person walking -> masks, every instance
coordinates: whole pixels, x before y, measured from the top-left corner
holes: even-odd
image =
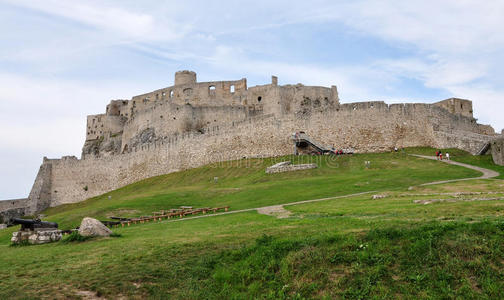
[[[443,160],[443,155],[441,151],[440,150],[439,156],[439,160]]]
[[[449,153],[446,153],[446,158],[449,162],[450,159],[450,157]]]

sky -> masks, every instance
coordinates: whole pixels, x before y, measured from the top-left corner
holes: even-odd
[[[499,133],[504,126],[504,33],[504,0],[474,1],[470,0],[418,1],[364,0],[342,1],[332,0],[290,1],[235,1],[71,0],[0,0],[0,200],[27,197],[44,156],[55,159],[65,155],[80,156],[85,137],[86,115],[103,113],[110,99],[129,99],[133,96],[172,85],[176,70],[192,70],[198,72],[198,81],[231,80],[247,78],[249,86],[269,83],[273,74],[279,77],[279,84],[337,85],[342,103],[375,100],[389,103],[406,102],[433,102],[453,97],[473,100],[475,115],[480,123],[491,124]]]

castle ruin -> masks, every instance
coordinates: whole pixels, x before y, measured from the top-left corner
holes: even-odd
[[[81,159],[71,156],[55,159],[44,159],[30,194],[24,205],[27,214],[35,213],[51,206],[82,201],[146,178],[195,167],[214,162],[236,159],[285,155],[293,152],[293,145],[288,141],[293,132],[304,131],[322,143],[340,148],[353,148],[357,152],[369,152],[388,151],[396,147],[429,146],[440,148],[454,147],[477,153],[481,147],[496,137],[494,129],[487,125],[478,124],[473,116],[472,101],[453,98],[430,104],[421,103],[389,104],[379,101],[341,104],[336,86],[326,87],[297,85],[278,85],[278,79],[273,76],[270,84],[248,87],[246,78],[232,81],[198,82],[195,73],[190,71],[180,71],[175,74],[174,85],[134,97],[130,100],[112,100],[107,106],[104,114],[87,116],[87,131]]]

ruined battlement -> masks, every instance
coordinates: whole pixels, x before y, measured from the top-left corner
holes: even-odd
[[[142,179],[216,162],[251,157],[283,156],[292,152],[292,146],[287,139],[293,132],[304,131],[320,143],[342,149],[352,148],[357,152],[370,152],[387,151],[396,147],[430,146],[435,147],[456,147],[475,153],[496,136],[492,126],[479,124],[473,116],[472,101],[453,98],[434,103],[414,103],[388,104],[382,101],[340,103],[337,87],[307,86],[300,84],[278,85],[278,77],[272,76],[271,83],[248,87],[246,78],[226,81],[197,82],[197,73],[190,71],[180,71],[175,74],[174,85],[133,97],[129,100],[113,100],[107,105],[104,113],[87,117],[86,139],[82,151],[82,158],[64,157],[60,159],[44,159],[29,197],[26,211],[34,213],[51,206],[82,201]]]
[[[473,118],[473,112],[472,101],[463,99],[455,98],[451,98],[435,103],[436,106],[439,106],[444,108],[448,111],[453,114],[457,114],[471,118]]]
[[[204,127],[223,125],[259,115],[272,113],[279,117],[286,115],[297,115],[302,118],[308,116],[313,112],[321,112],[328,109],[332,110],[340,104],[336,86],[329,87],[307,86],[301,84],[278,86],[278,77],[272,76],[271,83],[248,88],[246,78],[228,81],[197,82],[196,72],[186,71],[175,72],[175,85],[140,95],[135,96],[130,100],[113,100],[107,105],[105,114],[100,114],[88,116],[87,121],[86,143],[83,148],[82,157],[116,155],[140,144],[172,135],[181,134],[192,131],[201,132]]]

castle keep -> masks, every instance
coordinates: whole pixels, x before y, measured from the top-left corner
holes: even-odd
[[[472,101],[453,98],[431,104],[418,103],[398,104],[389,104],[379,101],[341,104],[336,86],[326,87],[295,85],[279,85],[276,77],[272,77],[271,83],[248,88],[246,79],[230,81],[198,82],[196,73],[189,71],[180,71],[175,74],[174,85],[134,97],[130,100],[112,100],[107,106],[104,114],[87,116],[87,131],[81,159],[72,156],[59,159],[44,159],[28,199],[25,205],[27,214],[35,213],[51,206],[82,201],[145,178],[200,166],[212,162],[254,157],[278,156],[292,153],[293,146],[289,139],[293,132],[304,131],[322,143],[339,148],[353,148],[357,152],[387,151],[396,147],[429,146],[442,148],[455,147],[476,153],[496,135],[490,126],[478,124],[472,113]]]

